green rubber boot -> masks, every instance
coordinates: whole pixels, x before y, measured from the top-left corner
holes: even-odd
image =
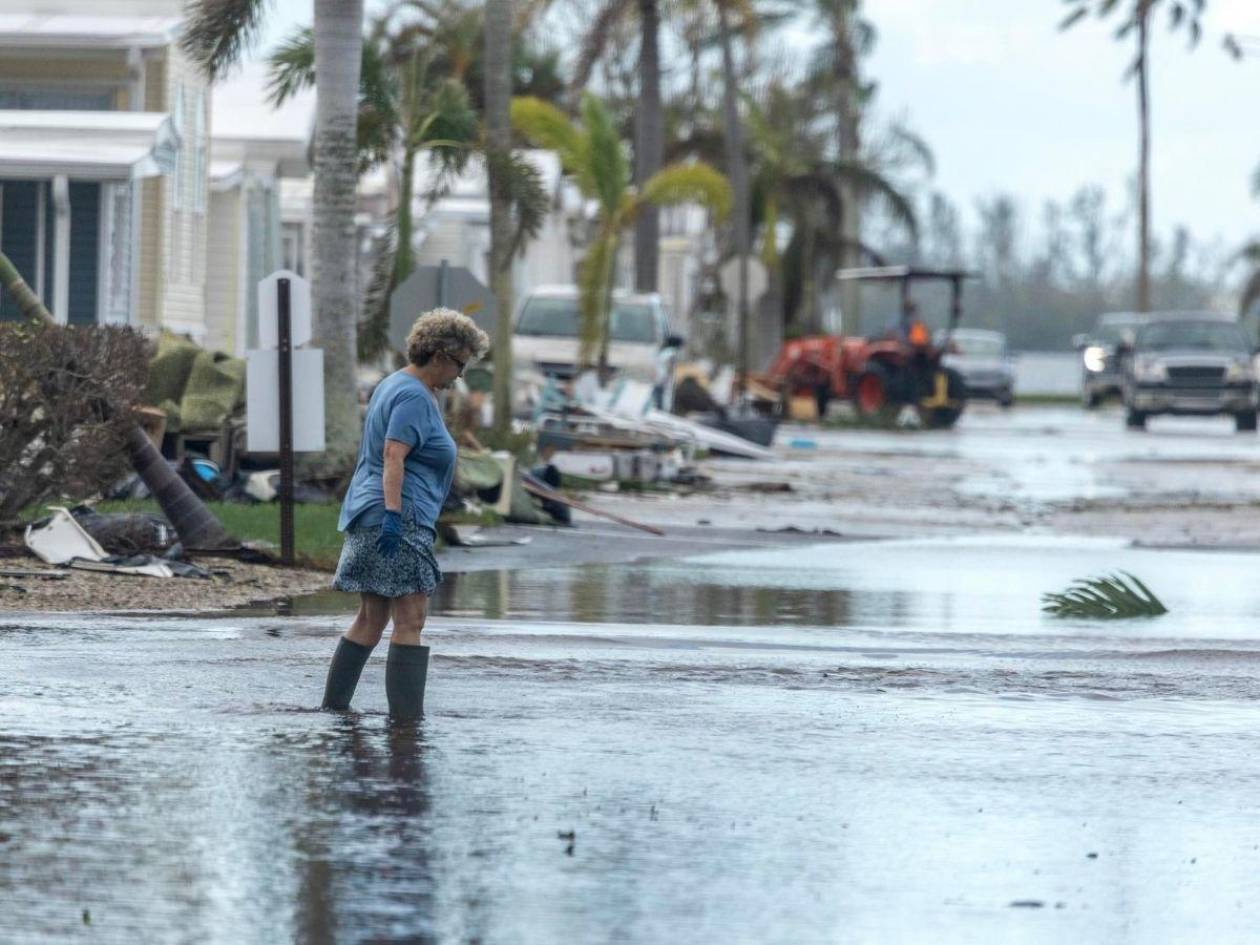
[[[423,714],[423,701],[426,682],[430,647],[423,645],[408,645],[391,643],[388,653],[386,672],[386,690],[390,716],[396,719],[419,719]]]
[[[348,709],[364,666],[372,652],[373,648],[352,641],[343,636],[340,639],[329,668],[322,708],[333,710],[344,710]]]

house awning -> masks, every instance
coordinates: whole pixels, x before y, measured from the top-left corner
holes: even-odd
[[[100,16],[60,13],[31,12],[9,13],[0,13],[0,46],[38,48],[86,48],[96,50],[104,48],[125,49],[132,47],[155,48],[169,45],[178,38],[182,19],[177,16]]]
[[[63,175],[71,179],[102,180],[129,180],[163,175],[173,171],[180,139],[166,113],[139,112],[0,110],[0,178],[44,179]]]

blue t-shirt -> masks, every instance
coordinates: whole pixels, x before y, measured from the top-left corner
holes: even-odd
[[[383,472],[385,439],[396,440],[412,447],[405,459],[402,489],[403,519],[429,528],[433,527],[451,486],[456,458],[456,446],[445,426],[436,399],[424,383],[403,369],[384,378],[377,386],[369,403],[355,469],[342,506],[338,527],[339,531],[378,526],[384,517]]]

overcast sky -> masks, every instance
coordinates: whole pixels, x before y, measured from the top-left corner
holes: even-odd
[[[1045,198],[1066,198],[1082,183],[1103,183],[1114,209],[1123,205],[1126,185],[1135,172],[1137,151],[1136,89],[1121,77],[1132,56],[1132,45],[1112,39],[1114,21],[1086,20],[1064,34],[1056,29],[1065,9],[1061,0],[867,0],[864,9],[879,31],[879,42],[864,70],[881,85],[877,104],[881,113],[902,115],[932,146],[938,163],[936,187],[950,195],[969,216],[976,197],[1000,190],[1017,195],[1032,216]],[[1260,163],[1260,42],[1255,55],[1239,63],[1224,53],[1220,42],[1227,31],[1260,37],[1260,0],[1209,0],[1203,42],[1188,52],[1184,34],[1170,36],[1162,18],[1156,31],[1152,58],[1153,228],[1160,235],[1183,223],[1202,241],[1220,237],[1232,245],[1260,232],[1260,202],[1250,197],[1250,177]],[[311,22],[312,0],[276,0],[260,50],[266,50],[298,24]]]

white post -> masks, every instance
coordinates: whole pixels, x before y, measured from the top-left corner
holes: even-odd
[[[70,253],[70,206],[68,188],[68,178],[64,175],[59,175],[53,178],[52,190],[54,207],[54,245],[53,314],[56,321],[63,324],[68,323],[69,316],[68,305]]]

